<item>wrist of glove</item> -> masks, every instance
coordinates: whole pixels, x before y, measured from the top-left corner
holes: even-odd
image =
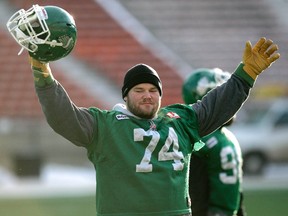
[[[31,57],[29,57],[29,62],[30,62],[34,77],[34,80],[35,86],[40,87],[44,87],[49,85],[54,82],[54,78],[51,72],[51,70],[49,64],[50,63],[43,63]]]
[[[280,59],[280,54],[275,52],[278,50],[278,45],[274,44],[272,40],[265,40],[267,39],[263,37],[258,40],[258,41],[253,48],[250,41],[246,41],[246,46],[243,55],[243,59],[242,59],[244,66],[243,68],[248,75],[253,79],[255,80],[259,74],[263,72],[263,71],[271,66],[273,62],[275,62],[279,57]]]

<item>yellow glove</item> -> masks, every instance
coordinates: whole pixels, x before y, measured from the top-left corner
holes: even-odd
[[[50,63],[43,63],[29,56],[29,61],[31,65],[32,70],[34,75],[34,82],[37,87],[44,87],[51,84],[54,80],[49,64]]]
[[[31,65],[32,69],[32,70],[36,70],[44,75],[43,76],[43,77],[47,77],[51,74],[51,70],[49,64],[50,63],[43,63],[29,56],[29,61]]]
[[[263,37],[258,40],[258,41],[252,49],[251,41],[247,41],[243,56],[243,62],[244,66],[243,68],[249,76],[255,80],[259,74],[272,65],[272,63],[276,61],[280,56],[280,54],[275,52],[278,50],[278,46],[276,44],[275,45],[271,39],[265,40],[267,39]]]

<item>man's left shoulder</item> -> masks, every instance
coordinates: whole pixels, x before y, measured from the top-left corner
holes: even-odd
[[[170,111],[173,110],[178,111],[176,110],[182,111],[180,110],[192,109],[190,105],[178,103],[174,103],[176,104],[169,105],[165,107],[164,106],[161,110],[165,111],[166,110]]]
[[[163,115],[174,118],[186,118],[188,116],[194,115],[195,113],[192,107],[188,105],[184,104],[177,103],[179,104],[174,104],[161,108],[159,112],[160,115]]]

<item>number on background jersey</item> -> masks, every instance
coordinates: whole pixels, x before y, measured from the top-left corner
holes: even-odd
[[[232,175],[228,175],[227,172],[221,172],[219,175],[221,181],[226,184],[233,184],[237,182],[238,173],[237,166],[237,162],[234,150],[233,149],[231,146],[227,146],[223,148],[220,153],[221,159],[221,165],[222,169],[227,170],[225,171],[232,170]]]

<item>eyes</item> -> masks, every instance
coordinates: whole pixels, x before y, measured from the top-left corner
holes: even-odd
[[[158,90],[155,86],[155,89],[154,87],[149,89],[139,88],[134,88],[133,91],[139,93],[151,92],[150,93],[158,92]]]
[[[160,96],[160,93],[158,89],[155,85],[148,83],[142,83],[140,84],[139,84],[135,86],[130,90],[132,94],[137,94],[134,96],[139,96],[146,95],[150,94],[151,97],[153,94],[153,97]]]
[[[157,88],[153,86],[154,87],[149,88],[137,87],[137,86],[132,89],[133,92],[141,94],[142,93],[151,93],[155,94],[153,93],[158,93],[158,89]]]
[[[134,92],[141,93],[148,92],[146,91],[150,92],[154,92],[153,93],[158,91],[156,87],[155,89],[143,90],[145,89],[135,89]]]

